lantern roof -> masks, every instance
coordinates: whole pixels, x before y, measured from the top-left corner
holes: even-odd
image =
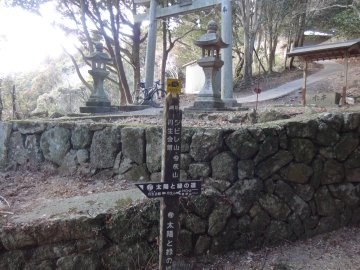
[[[95,46],[96,51],[90,54],[90,55],[85,58],[92,61],[105,62],[110,62],[111,60],[111,59],[107,53],[103,52],[103,48],[104,48],[102,43],[96,43]]]
[[[216,22],[212,20],[208,23],[207,31],[208,32],[201,36],[196,40],[194,42],[195,45],[206,49],[214,48],[215,49],[225,48],[229,46],[229,44],[227,44],[222,40],[221,36],[217,33],[218,27]]]

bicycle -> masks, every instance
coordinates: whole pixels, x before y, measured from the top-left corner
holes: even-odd
[[[134,104],[140,105],[144,105],[146,104],[156,108],[162,107],[162,104],[165,97],[167,93],[166,91],[162,89],[161,85],[160,80],[156,80],[158,81],[155,81],[153,87],[149,88],[145,88],[145,82],[140,82],[139,85],[140,88],[139,91],[135,92],[133,98]]]

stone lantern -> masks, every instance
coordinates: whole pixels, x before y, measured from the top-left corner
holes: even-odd
[[[86,103],[86,107],[80,107],[80,112],[85,113],[98,113],[109,112],[117,110],[117,106],[112,106],[105,93],[103,84],[105,79],[109,73],[106,69],[106,65],[111,62],[111,58],[107,54],[103,52],[103,47],[102,43],[98,43],[95,45],[96,51],[89,56],[85,58],[91,61],[92,69],[88,71],[93,78],[93,85],[94,89],[93,92]]]
[[[221,90],[218,83],[216,81],[217,74],[220,70],[224,63],[220,58],[220,49],[228,47],[228,45],[222,41],[221,36],[217,32],[218,27],[215,21],[210,21],[208,24],[207,32],[194,41],[194,44],[202,49],[202,58],[197,61],[198,65],[202,67],[205,75],[205,82],[202,88],[199,93],[197,98],[194,103],[193,109],[208,109],[213,110],[220,109],[220,110],[225,108],[225,104],[223,102],[221,98]]]

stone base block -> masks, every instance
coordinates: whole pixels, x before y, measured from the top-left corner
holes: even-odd
[[[119,111],[129,112],[130,111],[137,111],[147,109],[152,107],[149,105],[127,105],[125,106],[119,106]]]
[[[238,103],[236,99],[232,98],[223,98],[222,100],[224,103],[226,107],[240,107],[243,105],[240,103]]]
[[[233,110],[229,107],[226,107],[224,102],[220,99],[219,98],[207,97],[201,97],[199,96],[192,106],[185,109],[185,111],[199,111],[203,112],[205,111],[209,112],[214,111],[226,111]]]
[[[80,107],[80,113],[103,113],[118,112],[119,110],[119,106],[87,106],[85,107]]]
[[[194,106],[190,107],[184,108],[184,111],[187,112],[213,112],[230,111],[234,111],[238,110],[236,108],[226,107],[221,108],[207,107],[197,107]]]
[[[84,104],[88,107],[111,107],[111,103],[108,101],[92,101],[90,100],[88,101]]]
[[[203,101],[199,100],[201,101],[195,101],[193,107],[195,108],[204,109],[202,108],[217,109],[221,109],[225,108],[225,104],[220,100],[211,100]]]

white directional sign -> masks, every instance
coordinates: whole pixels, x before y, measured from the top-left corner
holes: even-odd
[[[170,183],[172,182],[168,182],[148,183],[136,184],[137,187],[149,198],[167,197],[182,196],[186,196],[201,195],[201,181],[193,180],[192,181],[176,182]]]

